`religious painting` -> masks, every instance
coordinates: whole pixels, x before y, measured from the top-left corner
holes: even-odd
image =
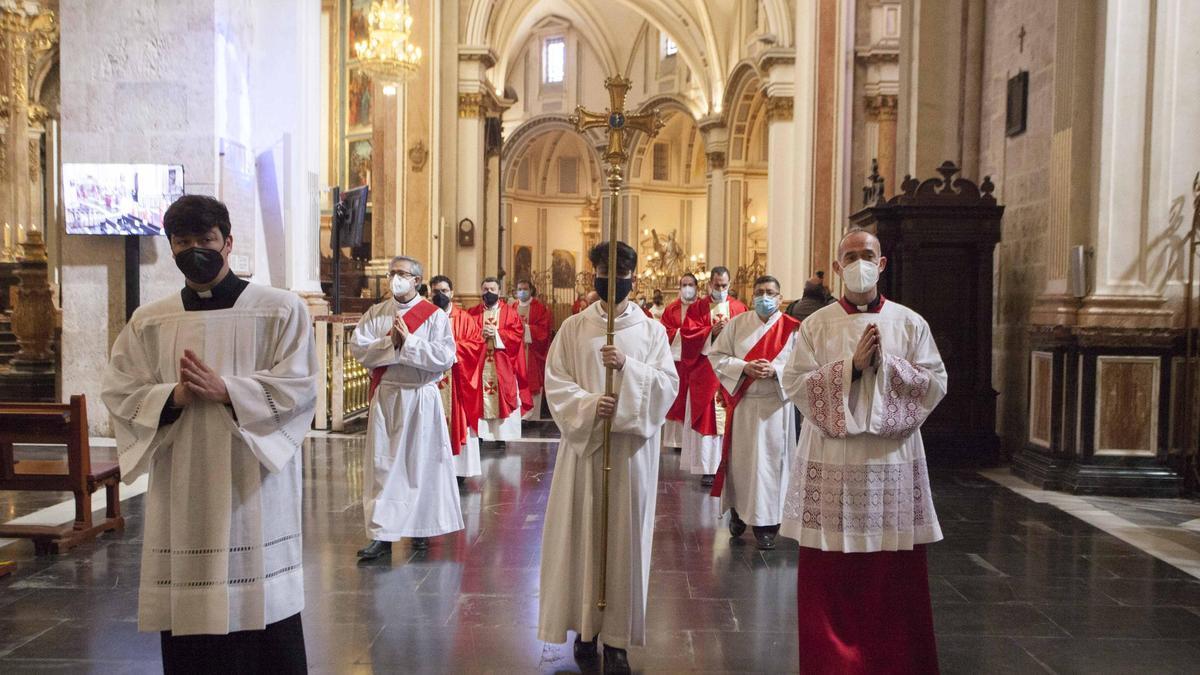
[[[349,140],[347,149],[348,187],[356,187],[370,184],[372,167],[372,142],[370,138]]]
[[[352,130],[370,127],[373,90],[372,77],[358,67],[351,67],[348,72],[347,107],[347,127]]]
[[[347,58],[353,60],[357,58],[355,51],[355,43],[362,41],[366,41],[369,36],[368,14],[370,9],[371,0],[352,0],[349,7],[348,36],[347,46],[349,51]]]
[[[551,278],[553,288],[560,289],[574,289],[575,285],[576,266],[575,255],[570,251],[555,248],[552,252]]]
[[[1026,130],[1027,114],[1028,81],[1029,75],[1028,71],[1022,71],[1008,80],[1007,89],[1006,116],[1006,136],[1011,137],[1022,134]]]
[[[528,246],[518,245],[514,246],[513,267],[513,279],[518,280],[531,278],[532,272],[532,248]]]

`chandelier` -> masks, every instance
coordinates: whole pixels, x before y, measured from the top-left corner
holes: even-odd
[[[355,53],[365,71],[382,83],[396,83],[405,81],[415,72],[422,58],[421,48],[410,42],[413,19],[406,2],[395,0],[374,0],[368,14],[368,37],[355,43]]]

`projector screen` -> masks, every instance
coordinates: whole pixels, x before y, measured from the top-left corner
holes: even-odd
[[[64,163],[62,170],[63,196],[67,234],[118,235],[163,235],[162,222],[165,211],[172,202],[184,194],[183,166],[179,165],[137,164],[98,164]]]

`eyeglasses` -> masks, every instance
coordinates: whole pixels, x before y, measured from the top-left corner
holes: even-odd
[[[754,297],[761,297],[778,298],[781,294],[777,292],[771,291],[767,291],[765,292],[758,292],[754,293]]]
[[[388,272],[388,278],[395,277],[400,277],[412,279],[416,278],[416,275],[406,271],[400,270],[392,270]]]

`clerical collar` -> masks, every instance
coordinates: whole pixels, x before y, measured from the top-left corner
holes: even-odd
[[[882,293],[878,293],[875,298],[865,305],[856,306],[844,297],[839,299],[839,303],[845,310],[848,314],[869,313],[879,313],[884,305],[885,299]]]
[[[230,271],[223,280],[207,291],[198,291],[186,285],[181,291],[181,296],[185,311],[203,311],[225,309],[232,308],[240,295],[249,284]]]
[[[419,294],[415,294],[409,301],[402,301],[398,299],[393,296],[393,300],[402,308],[409,308],[418,302],[423,299]]]

